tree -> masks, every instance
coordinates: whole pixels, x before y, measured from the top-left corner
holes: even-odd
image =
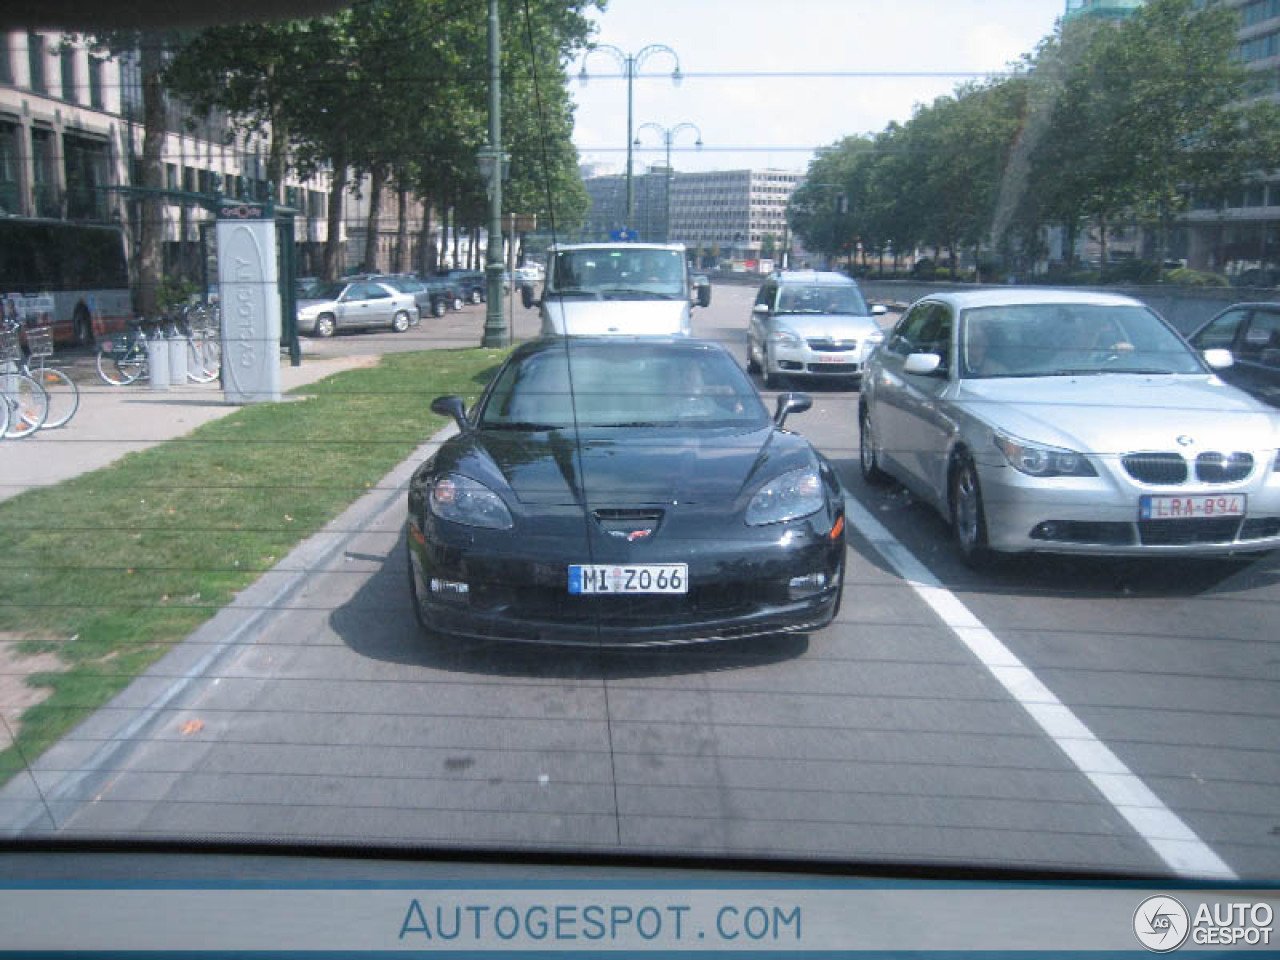
[[[113,31],[95,34],[87,38],[92,46],[112,56],[137,59],[141,82],[143,143],[138,165],[141,183],[132,184],[145,190],[136,206],[139,212],[137,256],[135,269],[138,288],[138,312],[145,317],[155,317],[160,311],[159,293],[163,284],[164,201],[161,192],[165,187],[163,152],[167,135],[166,110],[163,77],[167,62],[187,40],[186,34],[176,31],[148,29]]]

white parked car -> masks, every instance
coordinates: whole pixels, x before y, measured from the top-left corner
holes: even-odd
[[[1280,545],[1280,413],[1228,384],[1215,373],[1233,362],[1228,350],[1196,352],[1153,311],[1131,298],[1075,291],[1013,289],[934,295],[914,303],[867,365],[859,410],[862,472],[872,482],[890,474],[949,518],[961,556],[973,565],[993,551],[1155,555],[1214,554],[1272,550]]]

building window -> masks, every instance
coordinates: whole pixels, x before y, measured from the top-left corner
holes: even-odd
[[[9,46],[8,36],[5,32],[0,32],[0,84],[13,84],[13,78],[12,64]]]
[[[105,141],[67,134],[64,138],[66,197],[68,219],[87,220],[105,220],[107,215],[106,197],[102,188],[107,185],[108,178],[110,147]]]
[[[47,88],[45,74],[45,45],[43,36],[33,33],[28,33],[28,49],[30,88],[33,92],[42,93],[47,93]]]
[[[21,213],[21,207],[18,175],[20,167],[19,137],[20,127],[11,123],[0,123],[0,215],[17,215]]]
[[[33,188],[36,216],[47,217],[60,217],[60,205],[57,193],[56,168],[56,156],[53,131],[48,129],[33,127],[31,133],[33,173]]]
[[[103,97],[103,59],[91,55],[88,59],[88,75],[90,106],[96,109],[103,109],[104,104]]]
[[[72,102],[79,102],[78,93],[75,81],[75,58],[76,52],[73,48],[65,47],[59,55],[62,99]]]

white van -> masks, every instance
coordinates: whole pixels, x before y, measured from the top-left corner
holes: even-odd
[[[593,336],[617,334],[631,336],[687,336],[691,334],[691,307],[710,304],[710,285],[702,285],[692,288],[683,244],[601,243],[551,246],[548,251],[546,276],[540,299],[535,297],[530,287],[521,288],[525,307],[539,307],[542,336]]]

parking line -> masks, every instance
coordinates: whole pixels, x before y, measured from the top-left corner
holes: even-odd
[[[1238,879],[1229,866],[1083,723],[1063,702],[948,589],[876,518],[851,496],[845,495],[847,519],[883,557],[1067,756],[1174,873],[1195,878]]]

